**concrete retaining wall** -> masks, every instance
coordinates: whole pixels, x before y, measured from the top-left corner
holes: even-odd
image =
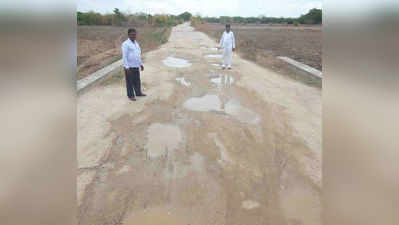
[[[113,63],[91,74],[86,77],[79,80],[78,79],[77,86],[77,90],[78,94],[82,93],[82,92],[95,84],[96,84],[103,80],[113,72],[121,68],[122,64],[122,59],[118,61]]]
[[[280,56],[281,57],[276,57],[279,58],[279,59],[284,61],[287,63],[295,70],[303,74],[312,76],[312,77],[317,79],[322,80],[322,72],[314,68],[299,62],[288,57],[284,57]]]

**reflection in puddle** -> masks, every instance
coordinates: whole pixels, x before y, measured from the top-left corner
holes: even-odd
[[[216,54],[212,54],[208,55],[205,55],[205,58],[222,58],[222,55]]]
[[[210,79],[212,83],[216,84],[218,87],[225,86],[229,86],[234,82],[234,78],[231,75],[223,74],[221,76],[212,78]]]
[[[215,63],[211,64],[211,65],[219,67],[221,67],[221,64],[218,64]]]
[[[184,59],[178,58],[171,56],[170,56],[164,60],[163,61],[163,62],[166,66],[180,68],[190,67],[192,65],[189,61]]]
[[[232,116],[241,122],[245,123],[256,124],[260,122],[260,117],[256,113],[251,110],[240,105],[239,101],[234,100],[230,100],[225,103],[225,101],[221,101],[217,95],[205,95],[201,97],[194,97],[187,100],[184,104],[184,108],[194,111],[209,112],[222,112]]]
[[[177,81],[182,85],[187,87],[191,86],[191,82],[185,81],[185,78],[183,77],[179,77],[175,79],[177,80],[175,81]]]

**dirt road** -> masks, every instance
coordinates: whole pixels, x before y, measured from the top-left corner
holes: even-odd
[[[216,43],[204,34],[195,31],[186,23],[173,28],[169,42],[160,48],[145,55],[145,70],[142,74],[142,82],[148,96],[133,102],[127,100],[124,80],[116,79],[96,86],[78,97],[78,184],[79,224],[86,225],[120,224],[135,225],[248,225],[262,224],[279,225],[320,224],[321,152],[321,90],[286,78],[233,55],[233,70],[220,70],[220,52],[214,49]]]

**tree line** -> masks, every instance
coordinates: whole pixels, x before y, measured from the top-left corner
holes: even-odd
[[[307,13],[297,18],[272,17],[261,16],[255,17],[242,17],[238,16],[234,17],[223,16],[219,17],[201,17],[197,16],[192,18],[197,22],[220,23],[224,24],[229,23],[252,24],[322,24],[322,10],[314,8]]]
[[[88,12],[77,12],[77,25],[103,25],[124,26],[128,26],[132,25],[139,26],[151,25],[156,26],[174,26],[182,23],[191,19],[191,15],[189,12],[185,12],[179,15],[162,14],[150,15],[152,14],[140,13],[130,14],[121,12],[118,8],[115,8],[112,13],[103,14],[92,11]]]
[[[142,13],[129,14],[123,13],[117,8],[115,8],[112,14],[101,14],[93,11],[87,12],[77,12],[77,21],[78,25],[103,25],[126,26],[133,25],[138,26],[142,25],[165,26],[174,26],[190,20],[195,23],[202,23],[206,22],[213,23],[220,23],[224,24],[229,23],[254,24],[322,24],[322,10],[314,8],[307,13],[297,18],[271,17],[262,16],[256,17],[242,17],[238,16],[234,17],[223,16],[217,17],[208,17],[194,16],[190,13],[188,11],[178,15],[164,14],[160,14],[154,15]]]

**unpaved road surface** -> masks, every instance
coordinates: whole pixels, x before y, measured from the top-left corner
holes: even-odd
[[[187,23],[173,28],[169,42],[157,50],[145,54],[145,70],[142,74],[142,83],[148,96],[133,102],[127,100],[124,80],[117,79],[95,86],[78,97],[78,184],[79,224],[86,225],[120,224],[135,225],[243,225],[269,224],[274,225],[320,225],[321,205],[320,201],[321,179],[321,90],[286,78],[233,55],[233,70],[220,70],[220,52],[214,49],[216,43],[204,34],[193,30]]]

